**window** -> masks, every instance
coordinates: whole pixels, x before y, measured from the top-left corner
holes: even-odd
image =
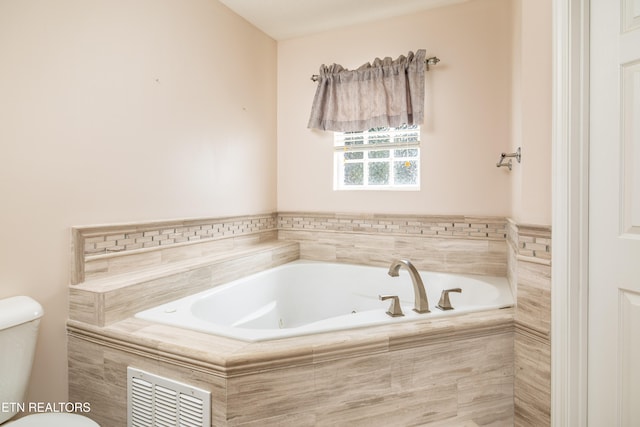
[[[394,128],[375,128],[360,132],[334,132],[334,190],[418,190],[420,183],[420,167],[419,163],[420,151],[420,129],[418,125],[404,126]]]

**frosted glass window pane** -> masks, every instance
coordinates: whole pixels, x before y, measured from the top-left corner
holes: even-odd
[[[418,170],[418,162],[414,160],[415,161],[397,162],[394,163],[395,178],[396,184],[406,185],[411,184],[417,184]]]
[[[364,181],[364,165],[361,163],[349,163],[344,165],[344,185],[362,185]]]
[[[371,185],[383,185],[389,183],[389,162],[373,162],[369,164],[369,176],[368,183]]]

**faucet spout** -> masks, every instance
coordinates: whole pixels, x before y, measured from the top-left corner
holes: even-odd
[[[389,268],[388,274],[393,277],[398,277],[400,268],[404,266],[407,269],[412,280],[414,291],[414,308],[413,310],[419,313],[426,313],[430,312],[425,288],[422,280],[417,270],[409,260],[402,259],[394,260]]]

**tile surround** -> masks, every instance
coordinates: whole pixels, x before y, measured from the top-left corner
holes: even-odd
[[[90,401],[92,405],[91,417],[104,426],[121,426],[126,424],[126,367],[130,365],[212,391],[212,426],[258,425],[263,426],[369,425],[373,426],[404,425],[447,426],[476,425],[513,426],[513,310],[507,309],[408,324],[398,324],[272,341],[268,343],[247,343],[130,318],[103,328],[72,321],[68,324],[69,354],[70,400]],[[398,342],[393,339],[397,335],[405,337]]]
[[[506,272],[506,262],[507,248],[506,244],[507,222],[504,218],[490,217],[382,215],[295,213],[282,213],[278,214],[279,239],[298,242],[300,246],[300,257],[305,259],[387,266],[395,258],[409,258],[420,270],[505,276]]]
[[[131,325],[130,316],[140,308],[128,303],[133,299],[127,291],[137,292],[152,305],[175,298],[170,291],[189,274],[204,286],[214,275],[222,281],[297,258],[386,265],[390,257],[409,257],[420,269],[502,275],[508,276],[517,296],[518,307],[514,310],[515,330],[508,333],[515,345],[510,370],[497,374],[483,374],[475,379],[457,379],[455,390],[455,418],[451,418],[453,401],[448,401],[447,384],[412,391],[397,371],[392,393],[383,397],[365,392],[335,405],[312,413],[284,410],[280,413],[258,410],[250,416],[242,409],[235,414],[232,403],[218,417],[219,425],[266,425],[292,422],[298,425],[328,425],[345,416],[354,416],[353,422],[371,423],[359,408],[385,407],[392,420],[402,423],[424,423],[428,425],[549,425],[549,352],[551,244],[551,228],[517,224],[510,219],[487,217],[366,215],[293,212],[241,217],[73,228],[73,284],[70,288],[70,356],[70,388],[74,394],[83,389],[83,382],[96,376],[86,365],[85,356],[103,367],[93,369],[115,383],[122,380],[116,371],[130,362],[133,354],[142,366],[150,363],[158,370],[173,373],[181,366],[193,366],[181,374],[195,376],[199,372],[210,372],[212,351],[193,348],[193,343],[209,341],[208,337],[191,337],[181,345],[190,349],[176,360],[176,334],[165,326],[153,325],[138,329],[137,350],[115,355],[121,348],[107,351],[99,345],[82,353],[88,342],[118,341],[120,332],[107,332],[111,327],[124,328]],[[304,350],[284,351],[275,358],[287,363],[287,369],[312,363],[317,371],[325,363],[335,369],[344,357],[355,358],[354,363],[375,363],[366,358],[379,358],[389,350],[374,340],[366,344],[360,339],[357,355],[350,337],[342,343],[303,343],[301,348],[314,348],[311,360]],[[263,351],[259,344],[246,354],[233,340],[217,340],[216,353],[233,350],[243,362],[238,365],[225,365],[225,377],[252,371],[257,381],[265,381],[260,373],[273,364],[273,359],[255,355]],[[419,416],[421,406],[394,410],[401,403],[411,403],[413,395],[432,396],[438,410],[425,418]],[[388,338],[387,345],[394,345],[395,356],[418,346],[411,331],[404,339],[402,332]],[[206,377],[205,384],[218,384],[216,394],[228,393],[231,383]],[[476,400],[488,391],[499,397],[495,406],[488,402],[481,408]],[[100,390],[94,390],[96,398],[104,403],[106,420],[112,408]],[[439,337],[451,348],[450,330]],[[114,371],[109,371],[114,363],[113,358],[126,361]],[[465,404],[470,405],[472,415],[463,416]],[[194,259],[207,260],[203,265],[190,264]],[[150,351],[149,360],[138,356]],[[150,242],[159,242],[150,248],[143,245]],[[243,395],[248,391],[236,382]],[[466,396],[464,390],[480,392]],[[494,335],[490,326],[484,334]],[[193,293],[197,290],[188,288],[182,292]],[[326,400],[331,398],[333,392],[327,391]],[[353,387],[345,383],[345,392]]]
[[[152,267],[219,252],[232,250],[240,246],[245,246],[277,238],[277,228],[276,213],[268,214],[217,218],[150,222],[146,223],[131,223],[97,226],[72,227],[72,260],[71,283],[77,284],[93,278],[110,276],[138,270],[142,267]]]
[[[514,336],[515,369],[514,384],[514,425],[520,427],[528,427],[551,426],[550,403],[551,399],[550,344],[549,339],[533,333],[529,333],[526,329],[516,327],[516,332]]]
[[[505,275],[507,222],[504,218],[454,215],[440,216],[301,213],[279,212],[270,214],[216,218],[76,227],[72,229],[72,258],[71,285],[97,278],[118,275],[144,268],[151,268],[183,260],[277,239],[302,241],[302,258],[331,259],[335,261],[374,264],[388,263],[391,257],[405,256],[415,259],[420,268],[451,272]],[[387,251],[391,246],[395,249],[392,254]]]
[[[550,363],[551,283],[551,227],[517,224],[509,219],[507,238],[509,247],[508,257],[510,281],[515,289],[516,300],[515,323],[515,376],[514,397],[515,407],[514,420],[516,426],[550,426],[551,401],[550,392]]]

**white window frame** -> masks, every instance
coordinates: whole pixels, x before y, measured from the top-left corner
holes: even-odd
[[[420,126],[404,126],[396,128],[385,128],[381,130],[371,130],[360,132],[334,132],[334,191],[367,190],[416,191],[420,190]],[[415,184],[395,184],[394,163],[398,160],[416,162],[416,177]],[[382,163],[389,164],[389,182],[385,184],[369,184],[369,168],[371,163]],[[363,163],[363,185],[345,184],[344,179],[345,165]],[[389,156],[382,158],[368,158],[369,151],[382,151],[389,150]],[[407,157],[395,157],[395,150],[409,150],[416,150],[416,155]],[[345,152],[357,153],[363,152],[362,159],[345,159]],[[348,144],[348,138],[355,134],[362,138],[362,144]],[[400,142],[376,143],[376,140],[382,135],[389,135],[391,140],[395,140]],[[415,138],[417,135],[417,140],[407,141],[408,138]]]

